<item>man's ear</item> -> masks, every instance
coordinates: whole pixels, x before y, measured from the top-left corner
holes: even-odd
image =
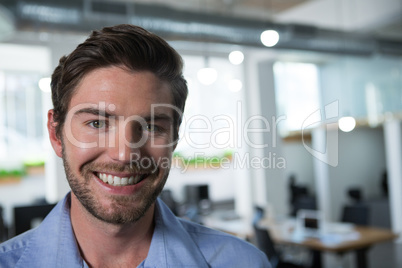
[[[57,156],[62,157],[62,144],[61,139],[57,136],[56,132],[56,128],[57,124],[58,123],[54,122],[54,110],[52,109],[48,111],[48,120],[47,125],[49,136],[50,141],[53,148]]]

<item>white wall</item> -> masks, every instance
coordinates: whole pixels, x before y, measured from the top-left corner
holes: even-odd
[[[46,47],[42,46],[29,46],[14,44],[0,44],[0,70],[14,71],[21,72],[30,72],[41,73],[45,74],[49,72],[50,68],[50,55],[49,51]]]
[[[392,230],[396,233],[400,233],[402,230],[402,179],[402,125],[400,120],[389,118],[384,125],[384,131],[386,150],[387,165],[388,179],[388,183],[390,206],[391,214]],[[402,243],[402,238],[399,238],[397,242]]]
[[[339,220],[342,206],[349,201],[346,193],[348,188],[357,186],[362,189],[365,198],[371,198],[381,196],[380,180],[382,174],[386,168],[385,156],[384,139],[382,128],[374,128],[362,127],[356,129],[349,133],[339,132],[339,152],[339,162],[337,167],[329,167],[329,178],[331,209],[331,216],[332,220]]]
[[[264,203],[259,202],[259,205],[268,205],[272,206],[276,214],[281,215],[288,215],[288,199],[287,182],[284,174],[286,165],[286,160],[282,151],[282,141],[276,128],[278,123],[279,118],[277,115],[274,81],[273,65],[275,61],[269,60],[260,61],[258,65],[258,77],[260,96],[261,115],[266,119],[269,124],[269,130],[259,134],[263,136],[263,144],[265,147],[261,149],[254,149],[254,151],[259,150],[263,152],[263,159],[265,158],[272,159],[272,165],[267,168],[261,167],[265,174],[262,183],[256,184],[254,189],[257,191],[258,187],[265,192],[264,197],[267,201]],[[284,166],[280,165],[281,162],[285,162]]]
[[[324,106],[335,101],[339,103],[339,116],[351,115],[359,119],[368,119],[374,125],[379,124],[379,117],[386,112],[400,112],[401,105],[400,98],[401,66],[400,59],[381,56],[365,57],[356,57],[346,56],[331,60],[320,66],[322,92],[321,93],[321,105]],[[356,129],[349,133],[339,132],[338,143],[338,167],[326,167],[329,187],[329,192],[323,197],[328,208],[328,216],[333,220],[339,220],[342,205],[348,201],[346,192],[349,187],[356,186],[361,187],[366,198],[380,196],[380,178],[386,167],[384,137],[382,128],[370,128],[366,127]],[[370,98],[368,92],[370,88],[375,91],[375,96]]]
[[[313,160],[312,156],[304,147],[301,141],[290,141],[282,143],[282,152],[286,160],[286,164],[285,175],[287,181],[292,174],[295,175],[297,184],[302,184],[308,187],[309,191],[313,193],[315,190],[315,184],[314,173]]]

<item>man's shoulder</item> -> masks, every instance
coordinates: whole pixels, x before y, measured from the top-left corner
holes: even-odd
[[[212,244],[216,246],[221,246],[226,247],[229,245],[247,250],[261,252],[256,247],[248,242],[230,234],[223,232],[186,220],[178,218],[184,228],[199,245],[204,246],[209,246]]]
[[[266,255],[250,243],[232,235],[219,231],[185,220],[179,219],[183,227],[193,239],[207,260],[211,260],[217,262],[220,267],[226,267],[223,265],[228,264],[237,263],[237,267],[243,267],[240,265],[253,264],[253,267],[269,267],[267,260]]]
[[[73,259],[71,256],[75,256],[76,245],[69,218],[69,210],[65,206],[69,196],[68,194],[66,198],[60,201],[45,218],[39,226],[24,233],[12,238],[4,243],[0,244],[0,268],[17,267],[48,267],[45,265],[52,265],[58,262],[58,257],[63,257],[63,261],[68,258]],[[58,252],[63,252],[63,254],[58,254]]]
[[[34,230],[31,230],[12,238],[0,244],[0,256],[1,264],[5,267],[14,267],[17,262],[18,262],[22,255],[28,245],[31,238],[34,233]]]
[[[229,234],[214,230],[202,225],[179,218],[174,215],[161,200],[158,200],[156,218],[157,225],[163,232],[163,245],[170,245],[165,248],[168,263],[173,264],[181,263],[193,267],[205,267],[220,268],[227,267],[236,268],[241,267],[266,268],[271,267],[265,254],[249,243]]]

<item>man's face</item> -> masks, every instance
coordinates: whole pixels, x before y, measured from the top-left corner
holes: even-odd
[[[118,67],[109,67],[94,70],[85,76],[77,88],[69,105],[69,111],[63,129],[63,135],[61,143],[62,152],[55,152],[62,155],[67,177],[73,193],[85,208],[93,215],[99,219],[111,223],[119,224],[138,221],[153,203],[165,184],[169,171],[173,147],[173,111],[169,106],[172,102],[171,91],[167,83],[160,81],[152,72],[130,72]]]

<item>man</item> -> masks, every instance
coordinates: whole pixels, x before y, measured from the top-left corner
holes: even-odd
[[[156,198],[163,188],[169,173],[172,154],[177,142],[179,128],[187,94],[187,86],[182,74],[182,60],[175,50],[159,37],[135,26],[129,25],[119,25],[94,32],[67,57],[62,57],[52,76],[52,98],[55,109],[48,111],[48,130],[52,147],[58,156],[62,157],[71,192],[53,210],[39,227],[10,240],[0,246],[0,267],[215,267],[270,267],[265,255],[250,245],[234,237],[176,218],[163,202]]]

